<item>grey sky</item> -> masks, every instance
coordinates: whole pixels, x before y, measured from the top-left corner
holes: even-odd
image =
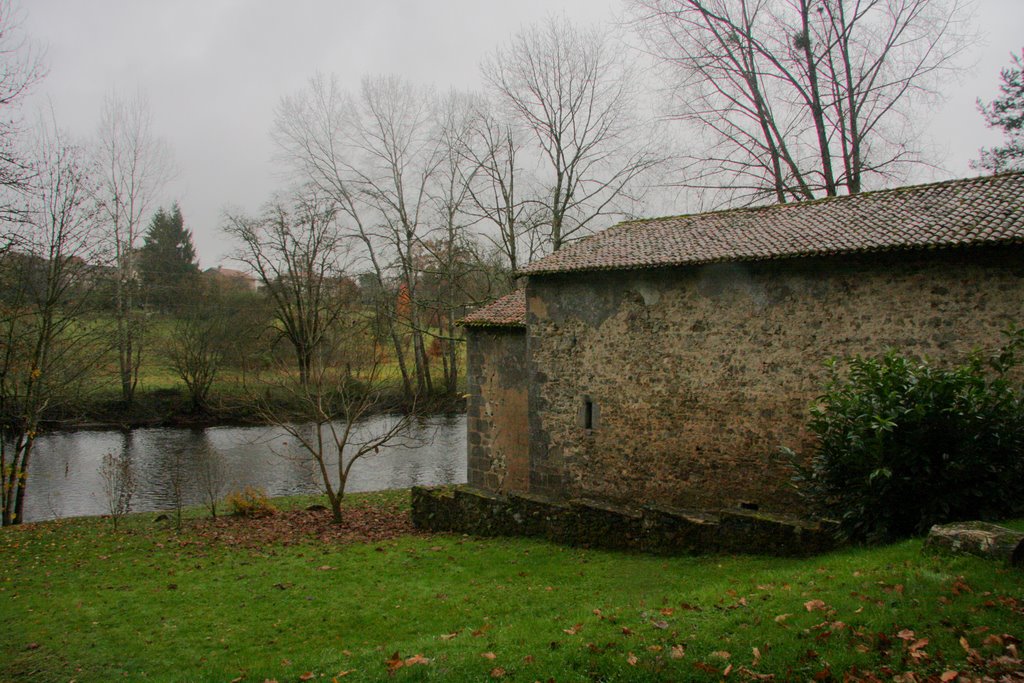
[[[26,31],[46,47],[50,72],[32,96],[35,102],[49,97],[61,125],[80,136],[94,133],[104,95],[113,88],[129,94],[140,88],[148,94],[156,131],[172,149],[179,174],[167,188],[162,203],[178,200],[195,240],[204,268],[222,261],[231,248],[219,231],[222,209],[231,206],[253,211],[285,181],[275,174],[269,132],[278,98],[299,89],[316,71],[337,74],[345,86],[356,87],[365,74],[394,73],[440,88],[479,88],[478,61],[523,24],[543,19],[550,11],[564,11],[570,18],[586,21],[610,21],[621,8],[617,2],[577,0],[519,0],[508,2],[406,0],[402,1],[298,0],[283,2],[237,0],[22,0]],[[973,64],[961,82],[949,83],[946,102],[935,111],[928,135],[945,161],[936,178],[972,175],[968,163],[979,147],[999,140],[999,135],[987,130],[974,105],[975,97],[989,99],[998,91],[998,72],[1024,44],[1024,0],[978,0],[977,23],[983,37],[964,62]]]

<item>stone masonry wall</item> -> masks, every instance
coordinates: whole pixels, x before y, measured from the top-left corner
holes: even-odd
[[[976,346],[990,351],[1002,345],[1001,331],[1013,322],[1024,323],[1024,249],[1006,248],[794,260],[641,271],[531,276],[526,290],[530,384],[530,492],[562,499],[589,498],[621,503],[696,508],[746,507],[759,510],[799,511],[801,505],[789,486],[789,473],[776,454],[782,444],[807,454],[812,443],[805,429],[810,401],[821,392],[826,373],[822,363],[831,356],[882,353],[888,346],[943,362],[961,361]]]
[[[525,490],[528,478],[527,434],[528,430],[525,355],[526,336],[523,328],[471,328],[467,329],[467,386],[469,397],[467,406],[468,482],[475,487],[489,491]]]

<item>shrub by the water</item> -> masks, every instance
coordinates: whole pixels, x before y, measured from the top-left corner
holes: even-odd
[[[830,376],[823,394],[811,411],[810,429],[820,440],[808,466],[798,467],[797,488],[826,514],[840,520],[845,534],[852,540],[880,541],[925,533],[932,524],[952,520],[1005,518],[1024,511],[1024,395],[1020,383],[1019,355],[1024,349],[1024,330],[1013,330],[1006,346],[992,359],[975,352],[963,366],[939,368],[926,361],[908,358],[891,351],[880,358],[853,357],[842,362],[830,361]]]
[[[235,515],[246,517],[263,517],[275,514],[277,510],[265,491],[258,487],[246,487],[242,490],[230,493],[225,500],[228,507]]]

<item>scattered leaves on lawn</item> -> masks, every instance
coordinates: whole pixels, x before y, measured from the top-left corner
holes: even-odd
[[[312,539],[327,543],[344,544],[358,542],[376,543],[407,535],[423,536],[427,533],[414,528],[409,512],[397,506],[366,504],[345,508],[343,524],[334,524],[329,510],[290,510],[271,516],[256,518],[225,516],[195,520],[190,528],[204,542],[213,545],[248,548],[263,548],[273,544],[292,545]],[[324,565],[320,570],[326,571],[331,568]]]

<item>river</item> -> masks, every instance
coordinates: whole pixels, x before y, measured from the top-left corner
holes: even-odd
[[[128,453],[138,485],[131,503],[132,512],[166,510],[175,506],[171,473],[176,466],[191,474],[202,469],[207,459],[213,459],[228,492],[248,486],[262,487],[271,496],[318,493],[323,490],[311,461],[280,427],[214,427],[199,429],[163,428],[58,432],[38,437],[30,466],[24,515],[27,522],[64,517],[105,514],[108,510],[100,468],[105,453]],[[347,488],[347,493],[417,486],[466,482],[466,420],[465,415],[425,417],[413,423],[401,437],[380,448],[379,453],[365,456],[353,466]],[[203,503],[202,487],[196,477],[186,476],[182,497],[186,506]],[[361,425],[364,435],[386,427],[394,416],[378,416]]]

